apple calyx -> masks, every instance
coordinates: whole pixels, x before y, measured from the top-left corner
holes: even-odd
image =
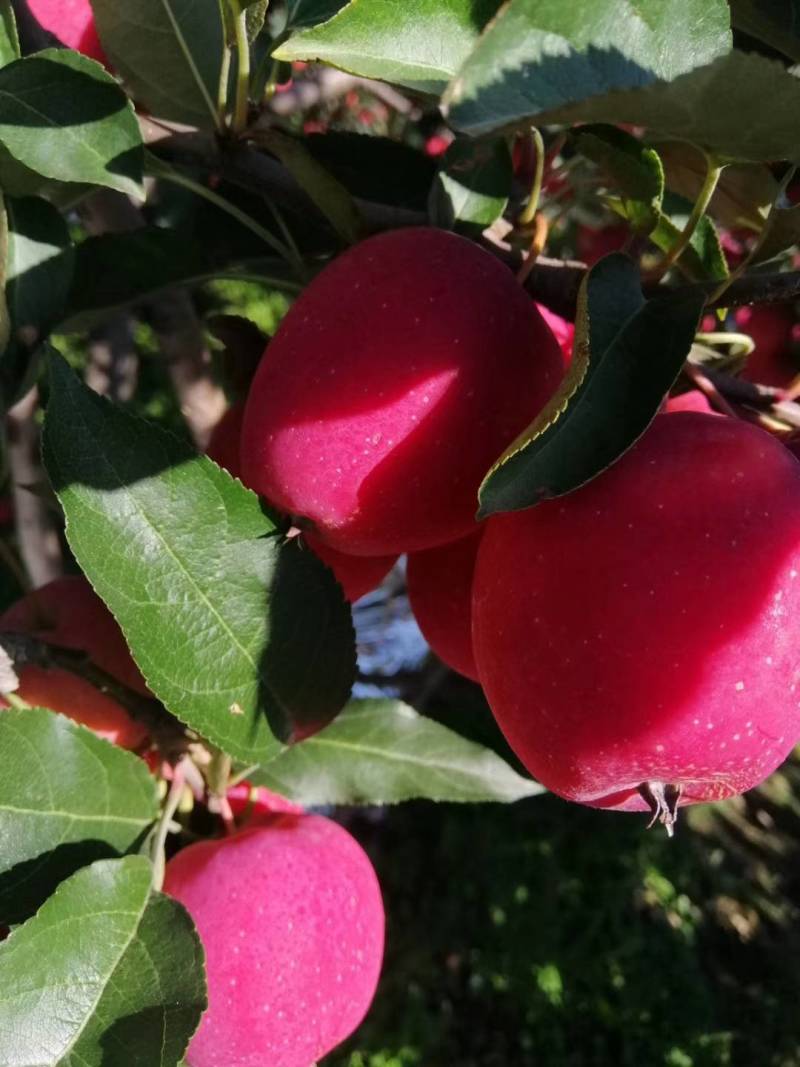
[[[650,829],[658,822],[665,827],[668,837],[673,838],[677,819],[678,806],[682,792],[681,784],[665,783],[657,781],[647,781],[638,786],[638,791],[649,807],[652,815],[646,829]]]

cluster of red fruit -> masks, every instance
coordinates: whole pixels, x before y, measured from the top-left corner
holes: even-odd
[[[371,863],[355,839],[333,820],[312,815],[265,790],[236,786],[227,794],[234,815],[243,816],[241,828],[230,837],[189,845],[168,862],[164,890],[182,902],[193,917],[205,949],[210,1006],[188,1050],[191,1067],[212,1067],[270,1063],[276,1067],[307,1067],[346,1038],[359,1025],[375,993],[383,956],[384,916],[379,885]],[[58,579],[24,597],[0,616],[0,631],[25,634],[54,648],[82,654],[97,668],[141,697],[151,695],[113,618],[83,576]],[[146,730],[115,697],[64,666],[41,666],[31,663],[18,669],[20,700],[65,714],[115,744],[142,753],[151,765],[157,763]]]
[[[456,235],[414,228],[374,237],[338,257],[298,298],[261,361],[244,412],[239,455],[231,462],[244,481],[287,515],[342,577],[371,569],[374,578],[399,553],[407,553],[409,596],[424,633],[444,661],[482,684],[496,719],[523,762],[542,783],[563,797],[595,806],[628,810],[667,808],[729,796],[757,784],[784,759],[800,734],[800,694],[791,625],[800,595],[800,466],[785,447],[762,430],[734,419],[688,411],[659,415],[645,435],[617,464],[579,491],[529,510],[475,523],[477,486],[494,460],[532,420],[558,386],[565,362],[558,343],[535,306],[500,261]]]

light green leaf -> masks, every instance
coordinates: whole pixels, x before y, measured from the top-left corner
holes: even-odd
[[[429,213],[433,222],[437,225],[473,236],[480,233],[502,215],[506,207],[512,182],[512,161],[508,145],[504,137],[486,141],[476,141],[466,138],[459,138],[449,147],[431,190]]]
[[[12,159],[42,177],[61,182],[87,183],[107,187],[136,196],[143,196],[142,183],[143,156],[141,135],[131,103],[114,79],[97,63],[73,51],[65,49],[47,49],[11,63],[0,69],[0,143]]]
[[[231,755],[256,763],[274,753],[282,741],[294,740],[318,730],[338,713],[348,697],[354,673],[354,641],[350,611],[331,572],[293,539],[287,543],[256,497],[223,470],[168,433],[129,414],[88,390],[57,355],[51,362],[51,392],[44,428],[45,467],[66,514],[68,541],[79,564],[116,617],[149,687],[176,716]]]
[[[40,708],[0,711],[0,922],[8,924],[21,921],[33,912],[62,879],[81,866],[101,857],[118,855],[134,848],[158,813],[157,787],[144,762],[63,716]]]
[[[21,57],[20,46],[13,6],[10,0],[0,0],[0,68]]]
[[[507,450],[490,471],[479,490],[480,517],[532,506],[548,498],[569,493],[607,468],[635,442],[650,423],[688,355],[705,302],[702,294],[666,295],[645,301],[642,295],[638,267],[624,255],[614,254],[601,259],[586,277],[580,292],[572,363],[561,387],[532,424]]]
[[[209,0],[105,0],[91,0],[98,32],[106,53],[136,99],[158,117],[211,130],[218,125],[217,104],[225,42],[223,19],[219,4]]]
[[[101,860],[67,878],[36,914],[0,945],[0,1047],[3,1067],[99,1067],[123,1063],[128,1067],[173,1067],[181,1059],[206,1005],[202,947],[190,919],[180,904],[151,890],[152,867],[144,857],[133,856],[118,860]]]
[[[637,138],[614,126],[603,124],[581,126],[575,131],[574,140],[577,150],[598,165],[622,196],[626,216],[636,232],[646,235],[652,231],[658,221],[664,194],[664,171],[657,152]]]
[[[731,40],[726,0],[554,0],[511,0],[499,12],[446,91],[445,104],[455,127],[473,133],[487,132],[540,114],[561,111],[611,90],[640,88],[659,80],[672,79],[729,51]],[[598,121],[626,121],[613,114],[592,115]]]
[[[657,82],[642,88],[599,95],[576,103],[526,116],[541,123],[565,123],[605,121],[642,126],[657,134],[694,143],[721,158],[742,161],[800,160],[800,137],[797,130],[796,116],[800,110],[800,82],[779,63],[753,53],[731,52],[708,65],[691,71],[668,82]],[[496,115],[485,121],[465,108],[455,107],[450,113],[455,125],[478,134],[503,124]]]
[[[514,801],[544,792],[541,786],[521,776],[491,750],[463,738],[396,699],[354,700],[332,724],[315,736],[280,753],[249,778],[303,805],[326,804],[388,804],[418,798],[455,802]]]
[[[336,14],[323,24],[294,34],[274,52],[274,57],[283,60],[319,60],[359,75],[390,82],[424,93],[440,93],[469,53],[481,30],[499,6],[499,0],[404,0],[400,3],[389,3],[385,0],[351,0]]]

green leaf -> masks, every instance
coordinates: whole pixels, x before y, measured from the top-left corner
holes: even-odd
[[[677,265],[683,274],[690,280],[722,279],[728,276],[728,268],[713,221],[705,214],[700,220],[691,236],[689,244],[681,254]],[[668,194],[665,202],[671,213],[659,212],[656,225],[649,235],[650,241],[665,254],[671,250],[678,240],[691,211],[691,204],[674,194]],[[606,204],[623,218],[627,218],[624,203],[609,197]]]
[[[73,279],[67,302],[66,330],[84,329],[112,311],[128,307],[174,285],[194,285],[213,278],[230,277],[262,281],[277,289],[297,290],[296,276],[284,261],[273,258],[250,259],[229,257],[227,248],[217,256],[206,231],[202,240],[162,227],[150,227],[126,233],[101,235],[85,239],[76,247]]]
[[[91,0],[98,32],[108,56],[136,99],[158,117],[212,130],[218,125],[217,104],[225,43],[223,21],[219,4],[205,0],[96,0]]]
[[[289,0],[289,15],[288,22],[292,29],[301,28],[316,25],[331,18],[347,4],[348,0]]]
[[[646,235],[653,230],[659,218],[665,187],[664,171],[658,153],[639,139],[614,126],[598,124],[582,126],[575,132],[574,139],[577,150],[595,163],[604,173],[622,195],[626,216],[636,232]]]
[[[435,94],[441,92],[469,53],[481,30],[499,6],[499,0],[405,0],[401,3],[388,3],[384,0],[352,0],[324,24],[294,34],[272,54],[280,60],[319,60],[361,76],[387,81],[421,92]]]
[[[476,236],[501,216],[506,207],[512,182],[512,161],[508,145],[504,137],[485,142],[460,137],[450,145],[431,190],[429,205],[430,216],[435,225]]]
[[[800,28],[797,24],[797,6],[783,0],[730,0],[732,24],[735,28],[768,45],[796,62],[800,62]]]
[[[759,232],[767,213],[778,194],[779,185],[767,165],[752,163],[727,165],[722,171],[709,206],[709,214],[723,226],[729,229],[747,228]],[[665,172],[666,187],[694,204],[700,192],[708,169],[708,157],[698,148],[686,142],[665,140],[655,143]]]
[[[152,869],[145,857],[133,856],[118,860],[101,860],[66,879],[37,913],[0,945],[0,1036],[4,1067],[102,1067],[123,1063],[128,1067],[173,1067],[181,1059],[206,1007],[203,948],[185,909],[174,900],[151,892]]]
[[[11,0],[0,0],[0,68],[21,57],[20,45],[14,11]]]
[[[658,82],[644,88],[623,92],[610,92],[573,105],[528,116],[540,123],[572,123],[582,121],[607,121],[642,126],[657,134],[694,143],[721,158],[736,161],[800,160],[800,139],[797,132],[796,116],[800,109],[800,82],[779,63],[755,54],[732,52],[712,63],[683,75],[670,82]],[[459,122],[466,113],[455,110],[450,114],[454,123],[476,133],[495,128],[500,122]]]
[[[362,236],[363,224],[356,204],[346,188],[319,163],[306,147],[303,141],[276,130],[269,130],[259,133],[259,142],[278,158],[326,218],[339,236],[347,243],[355,243]]]
[[[144,762],[63,716],[40,708],[0,711],[0,922],[8,924],[20,921],[33,913],[61,880],[80,867],[101,857],[114,856],[135,848],[158,813],[157,787]]]
[[[730,48],[729,13],[724,0],[581,0],[510,0],[490,25],[446,92],[445,103],[454,127],[473,133],[488,132],[542,113],[568,110],[570,106],[612,90],[640,88],[656,81],[672,79],[725,53]],[[608,122],[626,121],[613,114],[591,116]]]
[[[74,267],[74,250],[66,220],[52,205],[39,197],[5,198],[8,227],[5,294],[10,322],[10,342],[0,358],[0,395],[4,405],[10,404],[29,386],[36,371],[35,349],[59,320],[64,310]]]
[[[457,802],[514,801],[543,792],[542,787],[517,773],[492,750],[465,739],[431,719],[422,716],[401,701],[387,699],[352,701],[334,723],[313,737],[285,751],[258,769],[249,779],[304,805],[327,804],[388,804],[418,798]]]
[[[68,49],[48,49],[8,64],[0,70],[0,142],[13,160],[44,178],[62,182],[82,182],[114,189],[135,196],[143,196],[142,181],[143,154],[140,130],[131,103],[114,79],[97,63]]]
[[[800,205],[789,207],[783,207],[777,206],[772,209],[765,224],[765,234],[753,261],[758,262],[764,262],[794,246],[800,244]]]
[[[263,29],[268,9],[269,0],[250,0],[246,7],[246,26],[248,39],[251,43],[255,41]]]
[[[586,277],[580,292],[572,363],[560,389],[530,427],[510,447],[490,471],[479,490],[480,516],[526,508],[550,497],[563,495],[587,482],[618,459],[646,429],[677,376],[690,349],[703,308],[703,294],[671,294],[644,301],[637,266],[623,254],[612,254],[599,261]]]
[[[118,620],[149,687],[175,715],[231,755],[256,763],[277,751],[278,742],[309,735],[329,722],[346,702],[354,674],[354,641],[350,611],[331,572],[293,539],[287,544],[254,495],[228,474],[170,434],[119,409],[85,387],[58,356],[51,360],[51,392],[44,428],[45,466],[67,518],[67,537],[77,561]]]

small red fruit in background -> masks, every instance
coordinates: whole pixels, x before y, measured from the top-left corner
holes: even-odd
[[[358,557],[345,554],[326,545],[311,534],[304,534],[303,541],[334,573],[343,590],[346,599],[352,603],[377,588],[397,561],[398,555],[374,557]],[[234,476],[241,479],[240,443],[244,413],[244,403],[230,407],[214,428],[206,452],[209,457]]]
[[[147,737],[147,730],[132,718],[124,707],[111,697],[74,673],[60,668],[46,668],[30,664],[18,670],[19,686],[16,695],[32,706],[40,706],[62,714],[87,727],[100,737],[126,749],[139,749]],[[8,708],[8,703],[0,696],[0,708]]]
[[[90,0],[28,0],[28,7],[41,26],[56,37],[62,44],[104,64],[109,65],[96,31]]]
[[[625,224],[612,224],[599,229],[594,229],[584,226],[579,227],[577,235],[577,253],[580,260],[591,266],[608,254],[621,250],[630,236],[630,231]]]
[[[384,555],[427,548],[465,535],[474,529],[477,488],[490,465],[549,399],[563,373],[563,359],[555,339],[513,274],[491,255],[461,237],[437,229],[411,228],[374,236],[342,254],[313,281],[290,309],[260,364],[247,401],[241,451],[245,482],[334,548],[357,555]]]
[[[355,839],[338,824],[316,815],[281,815],[225,839],[191,844],[167,863],[164,890],[185,905],[197,927],[206,952],[210,1007],[189,1047],[188,1060],[194,1067],[309,1067],[346,1038],[359,1026],[374,996],[383,956],[384,916],[379,885],[371,863]]]
[[[254,786],[245,781],[229,788],[226,795],[232,814],[236,817],[248,815],[249,819],[260,819],[277,814],[304,814],[304,809],[288,799],[261,786]]]
[[[716,414],[704,393],[698,389],[693,389],[676,396],[670,397],[665,401],[664,408],[665,413],[672,413],[689,411],[708,414]]]
[[[788,754],[800,735],[800,667],[797,651],[800,610],[800,466],[783,445],[758,428],[733,419],[690,413],[658,416],[644,436],[616,464],[578,491],[528,510],[490,518],[478,555],[473,602],[474,648],[484,690],[501,729],[532,774],[561,797],[599,807],[641,811],[648,806],[638,790],[646,784],[676,787],[682,804],[726,798],[759,784]]]
[[[25,634],[57,647],[84,652],[95,665],[129,688],[145,696],[152,695],[132,658],[122,633],[115,619],[84,576],[76,575],[57,579],[27,594],[0,615],[0,630]]]
[[[756,345],[749,357],[740,375],[744,380],[777,388],[786,388],[800,372],[800,362],[792,356],[795,317],[789,305],[762,305],[737,309],[734,315],[736,329],[751,336]]]
[[[472,586],[476,557],[484,529],[481,525],[477,531],[465,538],[431,549],[409,554],[407,565],[407,585],[409,600],[418,625],[430,647],[443,662],[459,673],[475,681],[479,681],[472,645]]]

